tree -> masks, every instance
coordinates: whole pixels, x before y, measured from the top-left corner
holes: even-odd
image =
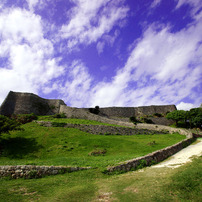
[[[8,133],[10,131],[19,129],[20,123],[15,120],[14,120],[2,115],[0,115],[0,134],[3,133]]]
[[[176,121],[176,124],[177,126],[179,121],[183,121],[186,122],[187,116],[187,112],[183,110],[176,110],[172,112],[169,112],[166,116],[167,119],[171,119],[175,121]]]
[[[202,121],[202,108],[192,108],[194,109],[190,109],[189,113],[188,111],[188,115],[187,117],[190,123],[190,126],[193,127],[200,127],[201,129]]]

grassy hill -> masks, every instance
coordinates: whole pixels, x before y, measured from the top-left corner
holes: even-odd
[[[115,164],[119,162],[145,155],[152,152],[174,144],[184,139],[186,137],[178,134],[138,135],[129,136],[113,135],[95,135],[72,128],[52,127],[43,127],[36,123],[33,122],[23,125],[23,131],[17,131],[13,132],[9,135],[5,134],[1,136],[1,144],[3,148],[3,151],[0,158],[0,165],[25,165],[29,164],[40,165],[85,166],[98,167],[104,167]],[[103,124],[95,121],[82,120],[76,119],[54,119],[54,121],[84,124],[92,124],[96,125]]]
[[[112,135],[96,135],[84,132],[77,129],[57,127],[44,127],[34,122],[23,125],[23,131],[13,131],[10,135],[6,134],[1,135],[0,143],[3,148],[0,158],[0,165],[24,165],[28,164],[43,165],[91,166],[93,169],[64,174],[36,179],[20,179],[0,178],[0,202],[9,201],[94,201],[135,201],[166,201],[200,201],[201,192],[202,188],[201,181],[202,176],[200,171],[202,167],[202,159],[200,158],[189,164],[176,169],[162,169],[146,168],[142,171],[131,172],[120,175],[106,175],[100,171],[107,166],[136,157],[144,155],[176,143],[185,138],[185,136],[177,134],[164,134],[124,136]],[[55,122],[65,122],[79,124],[91,124],[98,125],[103,123],[85,120],[73,119],[50,119]],[[51,120],[47,117],[41,117],[40,120]]]

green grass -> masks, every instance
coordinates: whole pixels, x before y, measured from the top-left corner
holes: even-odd
[[[64,201],[73,202],[80,201],[84,202],[101,200],[106,201],[123,201],[127,202],[136,201],[149,201],[153,202],[160,201],[191,201],[196,202],[201,201],[202,183],[202,175],[201,171],[202,167],[202,156],[192,162],[179,168],[174,169],[168,168],[146,168],[140,171],[142,172],[135,171],[120,175],[115,175],[111,176],[102,174],[98,169],[88,170],[47,177],[38,179],[31,179],[23,180],[25,179],[12,180],[5,178],[0,179],[1,186],[0,187],[0,202],[9,201],[51,201],[49,202],[58,201]]]
[[[83,119],[69,118],[54,118],[51,116],[39,116],[38,119],[40,121],[47,121],[61,123],[65,123],[78,124],[93,125],[106,125],[110,126],[123,127],[123,126],[112,124],[105,123],[92,120]]]
[[[178,134],[150,135],[118,136],[114,135],[110,136],[93,135],[79,130],[78,129],[54,127],[47,128],[33,122],[23,125],[24,131],[16,131],[9,134],[1,134],[0,139],[0,144],[3,148],[0,160],[0,165],[20,165],[25,164],[50,165],[92,166],[94,169],[87,170],[46,177],[37,179],[20,179],[0,178],[0,202],[9,201],[47,201],[51,202],[56,201],[80,201],[84,202],[101,200],[106,201],[140,201],[201,201],[202,177],[201,171],[202,167],[202,157],[196,159],[191,163],[176,169],[154,168],[145,168],[142,172],[137,171],[119,175],[106,175],[101,172],[106,166],[147,154],[178,142],[186,137]],[[106,151],[106,154],[98,156],[88,156],[92,151]],[[83,124],[87,124],[84,120]]]
[[[105,167],[109,165],[113,165],[120,162],[141,156],[174,144],[185,138],[186,137],[178,134],[150,135],[119,136],[113,135],[95,135],[80,131],[80,130],[71,128],[51,127],[44,127],[33,122],[23,125],[24,131],[19,131],[11,132],[11,135],[5,134],[1,135],[0,143],[3,147],[3,151],[0,160],[0,165],[20,165],[24,164],[47,165],[82,166],[101,167]],[[100,151],[106,150],[105,154],[97,156],[88,154],[94,151]],[[156,144],[150,144],[154,142]]]

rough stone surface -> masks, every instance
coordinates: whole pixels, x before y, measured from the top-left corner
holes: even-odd
[[[34,94],[30,93],[19,93],[10,91],[8,95],[2,104],[0,110],[0,114],[4,115],[21,114],[28,114],[33,113],[37,115],[49,115],[57,113],[59,113],[60,105],[64,105],[66,106],[64,102],[62,100],[52,99],[44,99]]]
[[[90,113],[88,108],[77,108],[69,107],[65,105],[64,101],[56,99],[44,99],[34,94],[30,93],[25,93],[13,92],[11,90],[5,100],[1,106],[0,110],[0,114],[4,115],[21,114],[27,114],[34,113],[37,115],[49,115],[57,113],[65,113],[68,118],[78,118],[94,120],[102,122],[114,123],[113,119],[117,121],[125,122],[125,123],[129,122],[129,118],[133,116],[139,117],[153,115],[157,113],[164,115],[169,112],[176,110],[175,105],[154,106],[136,107],[116,107],[100,108],[99,116],[94,114]],[[168,125],[172,124],[172,121],[166,119],[165,117],[157,118],[151,117],[152,121],[157,124]]]
[[[51,175],[62,174],[67,172],[71,172],[83,170],[90,169],[90,167],[86,168],[82,167],[73,167],[55,166],[44,166],[26,165],[19,165],[17,166],[0,166],[0,177],[10,177],[15,179],[22,178],[39,178],[47,175]]]
[[[70,124],[68,123],[63,126],[65,127],[72,128],[76,128],[82,131],[87,132],[92,134],[105,135],[112,135],[110,134],[117,135],[135,135],[142,134],[140,135],[147,134],[164,134],[168,133],[168,130],[163,130],[165,129],[159,130],[154,130],[142,129],[126,127],[121,127],[102,125],[94,125],[76,124]],[[52,126],[51,122],[41,121],[35,121],[41,125],[48,127],[50,127]]]
[[[100,113],[107,116],[121,117],[125,117],[129,118],[134,116],[138,117],[146,115],[152,115],[156,113],[163,114],[161,115],[166,115],[166,113],[171,112],[177,109],[175,105],[164,105],[158,106],[152,105],[154,106],[150,106],[134,107],[114,107],[100,108]]]

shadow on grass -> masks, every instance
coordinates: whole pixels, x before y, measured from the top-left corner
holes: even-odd
[[[31,153],[38,151],[38,150],[43,147],[39,145],[38,144],[34,138],[28,138],[30,139],[19,137],[14,137],[16,138],[0,139],[1,156],[11,158],[20,158],[20,159]]]

